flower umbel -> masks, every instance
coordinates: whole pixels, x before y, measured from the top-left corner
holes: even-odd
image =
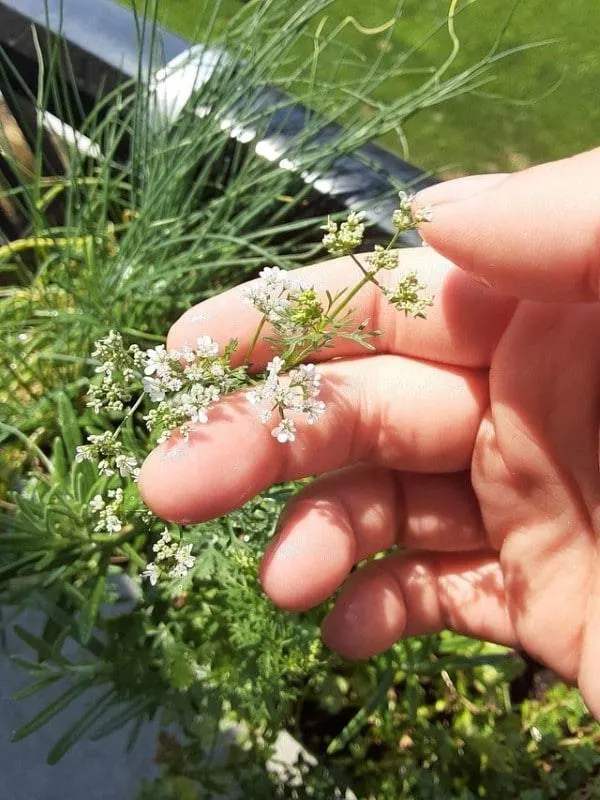
[[[365,226],[362,212],[350,212],[346,221],[339,224],[329,218],[326,224],[321,228],[327,232],[323,237],[323,244],[326,250],[332,255],[346,255],[355,251],[362,243],[365,231]]]
[[[131,476],[136,477],[139,471],[137,461],[133,456],[123,454],[123,443],[117,438],[117,434],[111,431],[107,431],[101,434],[89,436],[86,445],[79,446],[76,451],[75,458],[76,462],[91,461],[96,462],[100,473],[107,476],[111,476],[117,473],[122,477]]]
[[[425,318],[427,308],[433,305],[433,299],[422,294],[426,287],[419,283],[417,275],[413,272],[409,272],[404,278],[399,281],[394,289],[390,290],[388,289],[384,290],[387,298],[391,304],[395,306],[397,310],[401,311],[407,316],[411,316],[415,318]]]
[[[100,382],[90,384],[87,396],[87,405],[93,409],[95,413],[100,413],[102,409],[114,415],[123,412],[125,405],[132,399],[132,385],[138,378],[143,356],[142,352],[136,344],[127,349],[124,346],[123,339],[120,333],[111,330],[107,336],[98,340],[92,353],[92,358],[97,359],[100,363],[95,369],[95,373],[100,376]]]
[[[223,355],[219,356],[219,345],[210,336],[204,335],[197,338],[195,347],[187,346],[181,350],[168,351],[162,346],[145,352],[147,361],[144,371],[143,387],[152,402],[158,404],[143,417],[150,432],[157,430],[157,439],[159,443],[166,441],[177,431],[184,439],[188,437],[194,425],[208,423],[210,409],[223,395],[241,387],[245,378],[245,367],[231,367],[230,358],[236,347],[236,343],[232,341],[225,349]]]
[[[150,582],[152,586],[156,585],[161,577],[180,580],[184,579],[193,568],[196,560],[192,553],[193,545],[175,542],[169,530],[165,528],[159,539],[152,547],[155,556],[154,561],[148,563],[142,574]]]
[[[433,214],[432,209],[428,207],[419,207],[415,205],[415,196],[402,191],[399,194],[399,208],[393,212],[392,221],[398,232],[403,232],[414,229],[419,225],[425,222],[430,222]]]
[[[279,413],[280,423],[272,430],[272,434],[280,443],[295,442],[296,427],[294,421],[288,417],[290,412],[304,416],[309,425],[315,424],[327,409],[325,403],[319,399],[321,377],[313,364],[302,364],[291,370],[284,376],[280,375],[285,364],[281,358],[275,357],[267,366],[267,379],[262,385],[247,392],[247,400],[258,409],[260,421],[268,425],[274,412]]]
[[[120,488],[108,490],[108,504],[100,494],[95,495],[90,502],[89,507],[95,518],[95,522],[94,531],[104,533],[117,533],[122,530],[123,524],[118,514],[121,505],[123,501],[123,489]]]

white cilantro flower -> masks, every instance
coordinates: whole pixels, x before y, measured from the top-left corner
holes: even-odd
[[[193,544],[179,544],[173,541],[170,531],[166,527],[158,540],[152,547],[156,560],[148,563],[141,577],[148,579],[152,586],[156,585],[163,574],[172,579],[182,579],[186,577],[191,569],[195,566],[196,558],[192,553]]]
[[[326,410],[326,404],[320,400],[311,400],[305,405],[304,411],[308,424],[312,425],[317,423]]]
[[[168,377],[171,373],[172,355],[166,349],[164,345],[160,345],[154,348],[146,350],[146,365],[143,373],[148,376],[155,375],[159,377]]]
[[[143,380],[143,388],[153,402],[160,402],[166,398],[166,391],[163,389],[157,379],[145,377]]]
[[[192,544],[188,544],[186,545],[180,546],[174,555],[175,563],[169,572],[169,577],[179,579],[184,578],[194,566],[196,562],[196,558],[191,554]]]
[[[297,284],[287,272],[277,267],[266,267],[259,274],[259,279],[244,290],[243,295],[247,302],[255,306],[270,322],[277,322],[290,305],[289,292],[297,288]]]
[[[139,473],[139,466],[136,459],[133,457],[122,454],[115,457],[115,466],[121,477],[132,476],[135,480]]]
[[[326,404],[319,399],[321,376],[314,364],[303,364],[293,369],[285,376],[281,374],[285,363],[280,357],[276,357],[266,366],[267,378],[262,385],[256,387],[246,393],[246,398],[249,403],[256,407],[261,423],[266,424],[271,420],[273,411],[278,410],[282,419],[281,424],[272,431],[272,435],[282,443],[294,441],[296,432],[295,424],[285,413],[290,411],[303,415],[311,426],[315,424],[325,412]]]
[[[142,573],[142,577],[147,579],[150,582],[151,586],[156,586],[158,582],[160,575],[160,570],[156,563],[150,561]]]
[[[363,219],[363,212],[350,212],[346,220],[339,224],[328,218],[327,223],[321,228],[326,231],[322,241],[325,248],[331,255],[343,255],[352,253],[360,246],[364,238],[365,226]]]
[[[94,512],[98,512],[102,510],[105,506],[104,500],[100,494],[96,494],[92,499],[89,504],[90,509]]]
[[[217,356],[219,351],[219,345],[209,336],[205,335],[199,337],[197,340],[197,346],[196,351],[198,356],[204,358],[211,358]]]
[[[120,487],[107,491],[108,503],[100,494],[96,494],[89,503],[89,507],[96,519],[96,523],[94,527],[94,532],[107,533],[119,533],[122,529],[123,523],[118,514],[119,508],[123,501],[123,491]]]
[[[272,430],[271,435],[276,438],[278,442],[282,443],[294,442],[296,438],[296,427],[293,421],[289,418],[284,418],[277,427]]]
[[[399,208],[394,211],[392,217],[392,221],[397,230],[401,232],[413,229],[423,222],[431,222],[433,213],[431,208],[427,207],[420,208],[414,205],[415,196],[402,191],[399,194]]]

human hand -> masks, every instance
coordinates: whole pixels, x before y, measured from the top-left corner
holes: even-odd
[[[321,475],[290,503],[264,559],[261,576],[266,593],[280,606],[293,610],[309,609],[346,583],[322,627],[327,644],[347,657],[365,657],[388,648],[397,638],[452,628],[464,634],[520,646],[568,680],[577,681],[592,712],[600,717],[600,573],[596,542],[600,526],[598,451],[600,399],[600,190],[593,176],[600,167],[600,150],[509,176],[476,177],[431,188],[418,199],[434,206],[434,218],[422,231],[434,247],[402,252],[402,267],[416,270],[436,299],[425,320],[404,319],[378,292],[365,289],[356,299],[356,316],[383,330],[372,356],[345,340],[321,355],[322,393],[329,409],[318,425],[301,430],[298,443],[282,447],[235,396],[222,402],[205,425],[171,458],[173,444],[162,445],[147,458],[140,475],[141,494],[156,514],[176,522],[201,521],[236,508],[269,484],[308,475]],[[256,328],[257,313],[243,302],[239,287],[189,310],[170,330],[168,345],[177,348],[208,332],[217,341],[239,338],[243,354]],[[300,271],[321,292],[343,288],[356,267],[344,258]],[[397,543],[404,551],[376,561],[348,576],[355,563]],[[253,354],[257,365],[265,365],[272,353],[262,343]]]

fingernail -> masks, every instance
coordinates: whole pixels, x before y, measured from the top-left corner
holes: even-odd
[[[415,203],[421,206],[435,207],[439,205],[467,199],[496,186],[507,177],[508,173],[496,173],[463,177],[439,183],[422,190],[416,194]]]

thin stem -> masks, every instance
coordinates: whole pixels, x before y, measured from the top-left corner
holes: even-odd
[[[55,247],[60,248],[65,248],[70,246],[82,248],[93,241],[93,236],[86,236],[82,237],[59,237],[55,238],[43,237],[32,237],[11,242],[0,247],[0,259],[9,258],[14,255],[21,252],[32,249],[42,249]]]
[[[135,412],[141,404],[147,392],[143,391],[138,398],[133,406],[129,410],[119,425],[116,429],[114,433],[115,438],[119,433],[128,419],[132,417]]]
[[[332,321],[338,317],[340,313],[356,295],[368,282],[374,283],[380,290],[384,289],[375,277],[377,271],[372,272],[365,269],[354,253],[349,253],[350,257],[358,267],[362,273],[364,277],[349,293],[342,301],[341,304],[327,315],[327,320]],[[396,230],[385,249],[387,251],[392,249],[399,236],[400,232]]]
[[[122,332],[135,337],[152,342],[162,343],[164,340],[164,336],[148,333],[134,328],[128,327],[122,328]]]
[[[354,254],[351,254],[351,258],[359,268],[365,277],[366,277],[379,288],[382,289],[381,285],[379,283],[374,276],[377,274],[377,271],[371,272],[365,269],[359,261]]]
[[[54,469],[53,465],[40,448],[31,441],[24,433],[14,426],[1,422],[0,423],[0,430],[4,430],[13,435],[18,439],[25,444],[28,449],[35,454],[46,469],[49,474],[52,474]]]
[[[364,276],[342,300],[342,302],[330,312],[326,319],[330,322],[334,321],[339,315],[341,311],[345,309],[352,300],[367,283],[373,282],[373,278],[375,273],[371,273],[365,270],[352,255],[353,260],[358,264]]]
[[[136,549],[127,542],[121,544],[120,548],[126,557],[131,561],[135,563],[138,567],[145,568],[147,564],[146,560],[142,558],[139,554]]]
[[[263,316],[260,323],[257,328],[253,338],[250,344],[244,361],[244,365],[248,366],[250,363],[250,358],[256,346],[257,342],[266,322],[266,318],[267,317]]]

